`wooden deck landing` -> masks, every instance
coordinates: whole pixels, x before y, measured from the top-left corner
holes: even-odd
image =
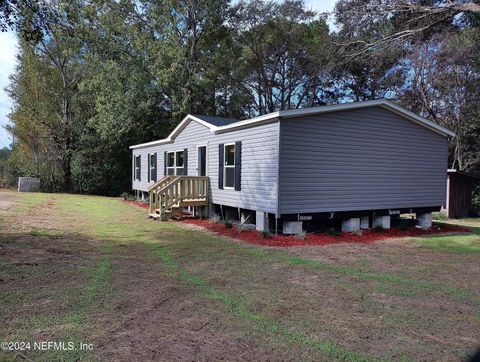
[[[184,207],[193,207],[208,206],[208,190],[209,178],[202,176],[171,176],[169,175],[164,177],[149,188],[150,199],[149,216],[155,219],[162,220],[167,220],[179,214]]]

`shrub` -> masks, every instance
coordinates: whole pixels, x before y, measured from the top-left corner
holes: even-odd
[[[271,237],[271,235],[269,231],[268,230],[264,230],[259,232],[262,238],[266,239]]]
[[[221,222],[221,217],[219,215],[215,214],[213,216],[209,218],[209,223],[213,224],[217,224]]]
[[[296,234],[295,235],[296,238],[300,240],[304,240],[306,238],[307,234],[307,232],[303,230],[302,231]]]
[[[137,201],[136,197],[133,195],[127,192],[124,192],[119,196],[125,200],[133,201]]]
[[[325,232],[329,235],[335,237],[339,235],[340,235],[340,231],[339,231],[333,227],[329,229]]]
[[[448,220],[448,216],[443,212],[439,212],[437,213],[433,213],[432,215],[432,219],[435,220],[440,221],[444,221]]]
[[[398,229],[403,231],[407,230],[407,224],[405,223],[401,223],[398,227]]]
[[[224,222],[224,226],[229,229],[230,229],[234,226],[233,225],[232,221],[229,220],[225,220]]]

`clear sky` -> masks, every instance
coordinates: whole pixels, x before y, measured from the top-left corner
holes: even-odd
[[[307,7],[310,7],[319,12],[328,12],[332,11],[337,0],[304,0]]]
[[[0,149],[11,144],[11,135],[7,133],[4,127],[8,122],[8,115],[12,106],[11,101],[3,88],[8,87],[10,74],[14,71],[17,51],[17,42],[16,35],[12,32],[1,33],[0,31]],[[305,0],[306,6],[320,12],[328,12],[333,10],[336,0]]]
[[[9,83],[9,77],[14,69],[16,60],[17,44],[17,40],[15,34],[11,32],[0,32],[0,127],[0,149],[11,144],[11,137],[4,128],[8,120],[7,116],[10,111],[11,105],[11,101],[4,89]]]

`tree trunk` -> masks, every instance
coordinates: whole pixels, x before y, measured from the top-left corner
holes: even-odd
[[[71,112],[71,107],[65,70],[61,68],[61,72],[63,83],[63,97],[62,112],[63,134],[63,148],[61,158],[62,167],[63,175],[63,185],[64,191],[69,192],[73,191],[72,190],[71,157],[71,148],[72,144],[70,128]]]

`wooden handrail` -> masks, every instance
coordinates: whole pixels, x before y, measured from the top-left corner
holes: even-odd
[[[157,187],[162,187],[166,184],[171,181],[172,177],[173,178],[177,176],[167,175],[166,175],[149,187],[147,191],[150,192],[150,191],[159,188]]]
[[[152,211],[159,208],[160,196],[159,196],[163,189],[168,185],[175,181],[178,177],[179,176],[167,175],[158,181],[148,189],[150,197],[149,198],[149,213],[150,213],[154,212]]]
[[[150,196],[150,214],[155,210],[159,210],[160,218],[163,219],[164,214],[175,205],[181,206],[181,203],[185,200],[196,200],[200,199],[205,200],[208,198],[208,176],[166,176],[159,181],[163,181],[155,183],[154,187],[149,188]]]

